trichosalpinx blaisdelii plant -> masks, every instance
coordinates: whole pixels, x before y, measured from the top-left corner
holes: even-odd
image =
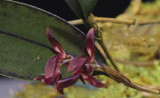
[[[160,90],[153,90],[142,87],[134,83],[124,75],[120,71],[116,63],[112,57],[104,43],[102,35],[101,29],[96,23],[96,17],[92,13],[93,9],[98,1],[102,1],[100,0],[64,0],[78,17],[82,19],[83,22],[87,29],[95,28],[90,30],[87,36],[82,32],[72,25],[67,23],[65,20],[53,14],[49,13],[45,11],[29,5],[13,1],[5,0],[0,0],[0,22],[1,20],[0,29],[0,49],[1,53],[0,58],[0,74],[6,76],[13,77],[30,80],[42,80],[42,82],[48,85],[54,85],[61,94],[63,94],[63,89],[72,85],[76,83],[79,78],[84,84],[85,80],[92,85],[98,87],[104,87],[104,84],[95,79],[92,75],[92,73],[99,75],[104,75],[118,82],[118,83],[122,83],[129,87],[142,91],[156,94],[160,94]],[[108,64],[103,56],[99,50],[95,48],[95,61],[94,58],[94,33],[95,35],[95,39],[101,47],[114,69],[108,66]],[[51,26],[54,30],[54,32],[59,41],[56,40],[49,29],[49,27],[46,31],[47,37],[51,43],[53,47],[48,46],[44,31],[43,31],[46,26]],[[47,50],[52,50],[56,55],[49,58],[49,60],[47,61],[43,76],[37,77],[43,71],[46,60],[50,54]],[[85,55],[81,55],[74,57],[72,56],[80,53],[84,47],[85,41],[82,39],[86,37],[86,47],[85,51]],[[73,74],[69,77],[64,74],[62,75],[61,72],[68,73],[63,66],[68,65],[68,71]],[[135,24],[135,21],[132,21],[126,24]],[[34,60],[38,55],[41,60]],[[66,77],[66,76],[69,78],[62,78],[62,76]],[[63,45],[63,49],[62,47],[59,42]],[[119,20],[113,19],[115,20],[119,22]],[[72,54],[66,54],[70,52]],[[16,47],[21,47],[20,49]]]
[[[77,81],[79,78],[85,85],[85,80],[90,84],[96,87],[104,87],[105,85],[92,76],[92,72],[97,68],[100,67],[97,62],[94,58],[95,53],[94,52],[94,45],[95,47],[94,38],[94,30],[92,27],[89,31],[86,37],[86,47],[85,54],[87,55],[79,55],[75,57],[72,56],[67,54],[66,53],[60,44],[55,38],[52,34],[49,28],[50,27],[47,27],[46,32],[47,37],[51,44],[52,44],[54,52],[56,53],[56,56],[54,56],[50,57],[46,64],[44,72],[44,75],[39,77],[35,77],[34,80],[42,80],[42,82],[48,85],[54,85],[55,83],[55,86],[59,93],[64,94],[63,92],[63,88],[64,88],[74,85]],[[62,79],[61,70],[60,72],[60,67],[64,65],[64,64],[68,66],[68,70],[69,72],[74,70],[74,71],[70,77]]]

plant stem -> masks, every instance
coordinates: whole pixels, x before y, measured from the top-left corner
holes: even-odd
[[[94,17],[94,22],[109,22],[122,24],[126,24],[131,25],[135,24],[135,20],[122,20],[114,18],[100,17]],[[139,25],[153,24],[159,24],[160,22],[160,20],[151,20],[149,21],[139,21]],[[83,24],[83,21],[80,19],[76,19],[78,20],[74,20],[68,21],[70,24],[77,25]]]
[[[95,38],[95,40],[97,40],[100,45],[105,53],[105,54],[108,58],[110,62],[116,71],[117,69],[118,73],[120,71],[118,67],[113,59],[110,54],[104,43],[102,35],[102,31],[101,30],[98,26],[94,21],[95,16],[92,14],[88,17],[87,21],[84,21],[85,26],[90,29],[90,28],[94,28],[95,32],[95,36],[94,34]]]
[[[78,19],[76,20],[72,20],[67,22],[73,25],[78,25],[83,24],[83,23],[82,19]]]
[[[104,65],[104,67],[100,68],[100,67],[95,70],[98,71],[105,72],[107,76],[119,83],[122,83],[127,86],[141,91],[150,93],[158,95],[160,94],[160,91],[155,89],[149,89],[141,86],[134,83],[128,78],[121,73],[117,71],[116,71],[109,67]]]
[[[119,73],[120,71],[116,63],[109,52],[104,43],[103,39],[99,40],[97,40],[100,45],[108,58],[110,61],[110,62],[116,71],[117,70]]]

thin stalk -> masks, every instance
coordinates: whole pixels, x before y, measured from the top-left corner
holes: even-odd
[[[83,24],[83,23],[82,19],[78,19],[76,20],[72,20],[67,22],[73,25],[78,25]]]
[[[122,20],[114,18],[100,17],[94,17],[94,22],[97,22],[95,23],[100,22],[110,22],[114,23],[123,24],[134,25],[135,24],[135,20]],[[151,20],[149,21],[139,21],[139,25],[155,24],[159,24],[160,22],[160,20]],[[76,19],[78,20],[74,20],[68,21],[70,24],[77,25],[83,24],[83,21],[80,19]]]
[[[108,58],[110,61],[110,62],[116,71],[117,70],[119,73],[120,71],[116,63],[110,54],[104,43],[103,39],[99,40],[97,40],[100,45]]]
[[[109,22],[123,24],[127,24],[132,25],[130,24],[135,24],[135,20],[122,20],[114,18],[100,17],[96,17],[94,18],[95,20],[93,21],[98,22]]]
[[[141,91],[150,93],[158,95],[160,95],[160,91],[156,89],[149,89],[142,86],[138,85],[137,84],[132,82],[131,80],[121,73],[115,70],[114,70],[111,68],[105,65],[103,66],[105,67],[101,67],[100,69],[100,67],[95,70],[98,71],[105,72],[107,76],[119,83],[122,83],[127,86]]]

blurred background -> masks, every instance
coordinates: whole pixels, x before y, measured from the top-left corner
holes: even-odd
[[[59,16],[67,20],[72,20],[77,19],[77,18],[64,1],[65,0],[56,0],[53,4],[53,0],[15,0],[13,1],[17,1],[29,4],[40,8],[46,10]],[[40,88],[36,87],[32,87],[31,85],[27,85],[27,86],[25,85],[31,82],[27,81],[12,79],[1,76],[0,77],[0,98],[10,98],[14,96],[15,92],[19,91],[23,91],[24,87],[26,87],[24,91],[25,91],[25,93],[23,92],[17,93],[20,95],[18,96],[22,96],[23,95],[24,97],[19,97],[22,98],[32,98],[27,96],[27,94],[32,94],[27,92],[29,91],[27,90],[31,89],[33,90],[33,94],[39,91],[35,91]],[[104,17],[116,17],[124,12],[126,9],[130,4],[132,0],[99,0],[97,5],[93,12],[95,14],[93,15]],[[97,96],[102,93],[105,94],[108,92],[109,95],[111,91],[115,90],[115,91],[124,92],[119,94],[125,94],[126,98],[128,98],[133,95],[135,95],[138,93],[132,89],[130,89],[126,88],[122,85],[115,84],[113,81],[103,80],[108,84],[114,84],[114,86],[109,86],[107,91],[104,90],[103,89],[98,92],[97,91]],[[132,72],[125,75],[127,75],[130,77],[133,77],[128,75],[132,75],[131,73],[135,73],[139,75],[141,71],[145,70],[143,69],[144,68],[137,69],[132,66],[130,68],[126,67],[124,68],[123,64],[122,63],[121,69],[125,70],[124,71],[124,72],[130,70],[130,72]],[[65,96],[61,96],[56,93],[52,94],[51,92],[45,92],[45,90],[48,91],[56,91],[52,88],[47,88],[42,85],[38,85],[44,89],[44,92],[48,94],[48,97],[41,97],[44,98],[53,98],[49,96],[54,96],[58,95],[59,97],[60,98]],[[80,95],[76,95],[76,92],[74,92],[75,88],[71,88],[65,91],[68,92],[69,92],[70,89],[71,91],[74,95],[74,96],[78,96]],[[76,90],[85,94],[83,95],[86,95],[86,90],[88,91],[87,89],[85,90],[81,88],[80,88]],[[76,27],[80,28],[80,29],[85,32],[86,31],[82,24],[81,25]],[[156,0],[141,0],[144,2],[153,2]],[[149,82],[142,77],[141,79],[146,82],[146,80],[148,84]],[[71,95],[68,95],[68,98],[75,98]],[[103,76],[99,76],[99,77],[102,81],[104,77]],[[136,98],[141,98],[141,95],[137,95]],[[147,77],[147,71],[145,71],[144,75],[145,74]],[[82,96],[80,97],[76,97],[79,98],[84,98],[84,96]],[[137,78],[135,78],[135,81],[139,79]],[[99,25],[102,27],[103,29],[103,25]],[[39,98],[37,97],[32,97],[33,98]],[[146,70],[150,70],[151,69],[146,69]],[[92,90],[89,92],[92,93]],[[129,93],[129,92],[133,92],[134,93]],[[114,93],[112,92],[112,94],[116,94]],[[113,98],[115,97],[111,97],[109,98]],[[107,97],[102,97],[105,98]],[[135,71],[136,69],[136,73]]]

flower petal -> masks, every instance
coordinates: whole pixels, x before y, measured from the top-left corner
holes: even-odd
[[[51,44],[52,44],[53,48],[56,53],[60,53],[65,54],[64,50],[60,44],[53,35],[49,28],[50,27],[47,27],[46,32],[47,37]]]
[[[60,79],[56,85],[57,90],[58,89],[62,88],[61,89],[74,85],[77,81],[80,76],[80,74],[75,74],[77,75],[73,75],[69,77],[64,79]]]
[[[53,76],[49,78],[42,79],[42,82],[48,85],[53,85],[54,83],[54,81]]]
[[[94,60],[94,54],[95,56],[94,49],[95,44],[94,39],[94,30],[92,27],[87,34],[86,41],[86,46],[87,54],[90,58],[89,59],[89,61],[93,62],[91,61]]]
[[[76,70],[76,71],[80,69],[86,62],[87,58],[83,55],[78,55],[80,56],[76,56],[70,63],[68,67],[68,71]]]
[[[43,81],[47,84],[53,84],[58,82],[58,80],[62,78],[60,69],[61,65],[62,64],[57,62],[60,60],[60,54],[56,55],[58,56],[52,56],[48,61],[45,68],[45,78],[47,78]]]
[[[42,80],[42,83],[44,83],[48,85],[53,85],[54,83],[53,77],[47,78],[43,75],[44,76],[36,77],[35,76],[34,80]]]
[[[62,79],[61,71],[60,70],[61,64],[58,64],[55,71],[54,76],[55,83],[59,82],[57,81],[61,79]]]
[[[86,74],[82,73],[82,76],[84,80],[85,80],[90,84],[96,87],[97,87],[101,88],[105,86],[106,85],[100,82],[95,78],[91,75],[90,74]]]
[[[45,79],[45,78],[44,74],[43,76],[33,78],[35,79],[33,80],[40,80]]]
[[[93,72],[92,68],[89,64],[85,64],[84,68],[83,69],[87,74],[91,74]]]
[[[57,88],[57,90],[60,94],[64,95],[63,88]]]
[[[43,79],[42,82],[49,85],[53,85],[58,82],[58,80],[62,78],[61,74],[58,74],[49,78]]]
[[[45,77],[48,78],[52,77],[55,71],[58,59],[58,57],[57,56],[53,56],[51,57],[50,57],[46,64],[45,70],[44,74],[45,72]]]

